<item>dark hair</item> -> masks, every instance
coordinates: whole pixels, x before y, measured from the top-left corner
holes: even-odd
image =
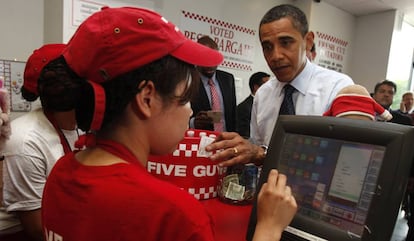
[[[210,37],[207,35],[205,35],[201,37],[197,40],[198,43],[211,48],[217,50],[218,50],[218,46],[216,42]]]
[[[134,97],[140,91],[139,87],[141,82],[146,81],[152,81],[158,93],[166,104],[172,103],[172,100],[178,100],[180,104],[186,104],[198,88],[198,83],[194,66],[179,60],[171,56],[165,56],[165,57],[139,68],[121,75],[101,84],[105,92],[105,110],[104,117],[101,129],[109,128],[113,124],[121,117],[126,107]],[[76,108],[76,115],[78,127],[84,131],[89,131],[91,124],[95,105],[94,94],[91,84],[87,84],[82,86],[81,97]],[[177,85],[190,78],[193,79],[181,96],[175,96],[175,90]]]
[[[274,7],[267,12],[263,17],[260,22],[260,23],[259,27],[265,24],[284,18],[290,18],[295,29],[297,29],[301,34],[303,38],[309,31],[308,27],[308,24],[306,16],[303,11],[296,7],[292,5],[287,4],[283,4]]]
[[[39,96],[36,94],[28,90],[23,86],[21,88],[21,94],[23,98],[27,101],[32,102],[36,100]]]
[[[249,86],[252,93],[253,91],[254,85],[262,86],[261,85],[263,84],[263,80],[261,80],[265,77],[270,77],[270,75],[266,73],[262,72],[257,72],[252,75],[251,76],[249,80]]]
[[[385,85],[389,86],[394,88],[394,93],[398,92],[397,91],[397,85],[393,82],[388,80],[384,80],[380,82],[375,85],[374,90],[374,94],[377,93],[378,90],[380,86]]]
[[[38,91],[40,98],[42,106],[45,110],[58,111],[68,111],[74,109],[77,101],[79,97],[79,87],[85,82],[77,76],[66,64],[65,60],[62,56],[56,59],[51,61],[42,69],[38,82]]]

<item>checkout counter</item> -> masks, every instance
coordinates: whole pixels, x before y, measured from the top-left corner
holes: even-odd
[[[224,180],[224,176],[228,174],[230,170],[221,168],[216,165],[207,157],[212,153],[205,153],[202,147],[209,139],[213,141],[218,132],[191,129],[186,132],[185,137],[178,145],[174,153],[164,156],[150,156],[147,166],[147,169],[150,173],[159,178],[174,184],[187,191],[202,203],[213,220],[214,225],[213,227],[217,241],[245,241],[248,224],[252,207],[251,202],[245,202],[241,204],[231,204],[221,201],[218,195],[223,193],[220,183]]]

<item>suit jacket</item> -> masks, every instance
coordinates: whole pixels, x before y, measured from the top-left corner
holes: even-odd
[[[393,117],[390,121],[390,122],[400,124],[408,125],[412,125],[413,124],[412,117],[408,114],[403,113],[399,110],[389,110],[391,114]]]
[[[236,131],[236,104],[235,83],[234,76],[226,71],[216,70],[216,78],[219,84],[220,89],[223,96],[224,113],[226,127],[226,131]],[[210,102],[209,101],[208,96],[204,87],[200,79],[200,84],[198,93],[191,101],[191,105],[193,112],[193,117],[197,115],[201,111],[207,111],[211,110]],[[208,130],[213,130],[213,124]]]
[[[250,95],[238,105],[236,110],[237,116],[236,123],[237,123],[236,127],[236,131],[243,137],[247,139],[250,137],[250,127],[251,113],[253,101],[253,97],[254,96]]]

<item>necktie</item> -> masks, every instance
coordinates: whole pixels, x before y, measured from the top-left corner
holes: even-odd
[[[211,109],[214,111],[220,111],[221,113],[220,98],[215,85],[212,79],[209,79],[208,82],[209,87],[210,85],[211,101]],[[224,131],[223,130],[223,117],[222,119],[221,117],[220,122],[214,123],[214,130],[220,132]]]
[[[279,115],[295,115],[295,107],[293,102],[292,95],[296,89],[292,86],[289,84],[288,84],[284,86],[284,98],[280,108]]]

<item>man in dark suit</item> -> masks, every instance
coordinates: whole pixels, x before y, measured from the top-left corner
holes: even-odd
[[[200,129],[232,132],[236,130],[236,105],[235,82],[233,75],[225,71],[217,70],[217,67],[209,67],[197,66],[198,71],[200,74],[200,84],[198,93],[191,101],[191,106],[193,111],[193,115],[190,120],[190,127]],[[208,36],[203,36],[197,42],[211,48],[218,50],[218,46],[216,42]],[[214,96],[216,96],[217,104],[218,107],[214,108],[213,104],[214,100]],[[211,92],[213,87],[216,92]]]
[[[391,81],[387,80],[383,80],[375,85],[374,90],[373,96],[372,96],[374,100],[391,113],[393,117],[390,121],[390,122],[400,124],[408,125],[412,125],[412,118],[408,114],[404,113],[399,110],[391,110],[390,107],[392,105],[394,96],[397,91],[397,87],[395,83]]]
[[[237,116],[236,120],[237,124],[236,131],[242,136],[247,139],[250,137],[250,128],[251,112],[253,101],[254,96],[258,88],[263,84],[269,80],[270,76],[269,74],[262,72],[256,72],[250,77],[249,81],[249,85],[251,93],[247,98],[238,105],[236,110]]]

